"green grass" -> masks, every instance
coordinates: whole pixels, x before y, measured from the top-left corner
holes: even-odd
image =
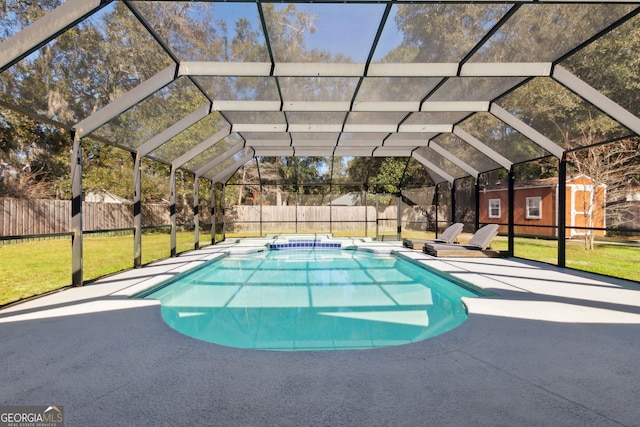
[[[0,245],[0,306],[71,285],[71,238],[63,239],[31,241]],[[83,243],[84,248],[83,259],[84,280],[88,281],[133,267],[133,235],[112,237],[85,237]],[[142,236],[142,260],[143,264],[170,256],[170,238],[168,234],[150,233]],[[179,232],[177,236],[177,251],[181,252],[193,249],[193,232]],[[200,236],[201,245],[207,244],[210,240],[208,235]]]
[[[32,296],[41,294],[71,285],[71,238],[66,239],[31,241],[0,245],[0,306]],[[567,245],[566,259],[568,267],[638,281],[638,262],[640,254],[640,248],[599,243],[593,251],[584,250],[583,243],[570,241]],[[85,237],[83,260],[84,280],[88,281],[133,267],[133,235],[112,237]],[[553,264],[557,263],[557,242],[552,240],[515,238],[515,256]],[[170,239],[168,234],[158,233],[143,234],[142,243],[143,264],[170,256]],[[193,249],[193,232],[180,232],[177,236],[177,251],[181,252]],[[499,236],[494,240],[493,249],[507,250],[507,237]],[[403,231],[403,237],[414,238],[432,238],[433,234],[407,231]],[[201,246],[210,242],[209,235],[200,235]],[[463,235],[460,239],[464,242],[469,236]]]
[[[637,281],[639,280],[638,265],[640,258],[640,247],[635,246],[621,246],[608,243],[598,242],[593,250],[584,250],[584,241],[566,241],[566,267]],[[553,240],[515,237],[515,244],[514,253],[516,257],[553,264],[557,264],[557,241]],[[409,230],[403,231],[403,238],[429,239],[434,237],[434,233],[428,233]],[[498,236],[493,241],[492,248],[496,250],[508,250],[507,236]],[[472,234],[464,234],[459,238],[462,243],[466,242]]]
[[[607,243],[596,243],[594,250],[585,250],[583,241],[566,241],[566,265],[571,268],[638,281],[638,261],[640,257],[640,247],[614,245]],[[515,246],[515,255],[522,258],[531,259],[556,264],[557,260],[557,242],[548,240],[525,239],[516,239]]]
[[[594,250],[586,250],[582,241],[566,241],[566,267],[637,281],[639,280],[638,269],[638,262],[640,258],[640,247],[615,245],[607,243],[596,243]],[[516,257],[553,264],[557,264],[558,241],[553,240],[516,237],[514,251]],[[499,235],[493,242],[492,247],[497,250],[508,250],[507,238]]]
[[[69,285],[71,281],[71,239],[61,239],[0,245],[0,279],[0,306],[27,297],[43,293]]]

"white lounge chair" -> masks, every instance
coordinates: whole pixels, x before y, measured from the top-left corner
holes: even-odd
[[[426,244],[433,244],[438,243],[449,244],[453,244],[455,240],[461,232],[465,224],[459,223],[454,223],[446,228],[438,238],[434,239],[403,239],[403,246],[413,249],[418,249],[422,248]]]
[[[487,250],[498,233],[499,227],[497,224],[487,224],[476,231],[476,232],[468,243],[462,244],[426,243],[423,248],[424,252],[432,255],[439,256],[500,256],[501,252]]]

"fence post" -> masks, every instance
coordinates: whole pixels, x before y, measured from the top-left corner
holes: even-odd
[[[72,282],[73,286],[82,286],[83,282],[83,245],[82,222],[82,143],[78,133],[74,130],[71,134],[73,140],[72,145],[71,168],[72,201],[71,206],[72,246]]]

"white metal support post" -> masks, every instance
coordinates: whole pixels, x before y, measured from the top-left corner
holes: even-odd
[[[176,169],[172,164],[170,171],[170,224],[171,228],[170,233],[170,237],[171,257],[175,257],[177,254],[177,229],[176,206]]]
[[[82,223],[82,143],[78,133],[73,130],[72,135],[71,176],[72,193],[71,214],[72,238],[72,282],[73,286],[82,286],[83,282],[83,246]]]
[[[396,217],[397,225],[397,239],[401,241],[402,223],[402,194],[400,190],[397,195],[397,219]]]
[[[216,224],[216,216],[215,218],[216,211],[215,207],[216,205],[215,186],[215,182],[211,181],[211,203],[210,207],[211,221],[211,232],[210,230],[211,238],[211,244],[214,245],[216,244],[215,236]]]
[[[194,233],[194,248],[195,250],[199,249],[199,226],[200,228],[199,219],[200,219],[199,212],[199,179],[197,176],[194,178],[193,201],[193,211]]]
[[[566,214],[567,200],[566,195],[567,183],[567,165],[566,154],[559,163],[557,199],[557,226],[558,224],[557,233],[558,240],[557,253],[557,265],[560,267],[566,267]]]
[[[134,189],[133,187],[134,229],[134,268],[138,268],[142,266],[142,213],[141,208],[142,204],[141,183],[141,157],[136,153],[132,153],[134,162],[133,169],[133,181]]]
[[[222,226],[222,240],[226,240],[226,225],[225,214],[226,206],[225,201],[226,197],[226,183],[222,184],[221,200],[221,204]]]
[[[376,218],[376,235],[375,240],[379,240],[379,196],[377,190],[376,191],[375,198]]]

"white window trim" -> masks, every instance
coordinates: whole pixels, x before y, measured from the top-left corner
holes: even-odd
[[[542,219],[542,197],[540,196],[535,196],[533,197],[527,197],[526,200],[526,219]],[[538,210],[539,214],[537,215],[532,215],[530,212],[530,200],[533,201],[533,200],[537,200]]]
[[[501,199],[497,198],[499,199],[489,199],[488,202],[488,218],[501,218]],[[497,216],[492,214],[492,202],[497,202],[498,215]]]

